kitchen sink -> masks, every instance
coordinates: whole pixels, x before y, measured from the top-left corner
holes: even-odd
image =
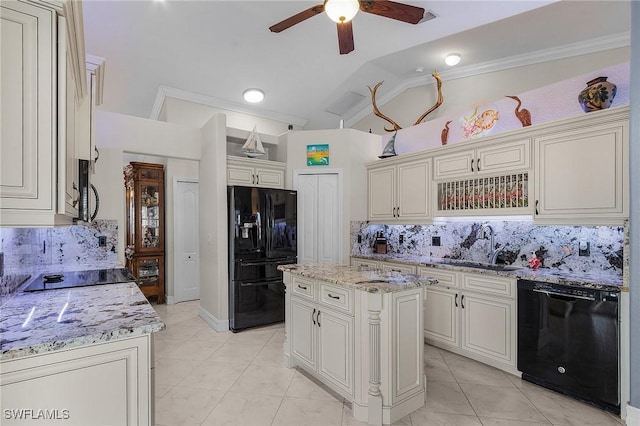
[[[492,264],[477,262],[452,260],[448,260],[443,262],[443,263],[455,266],[473,268],[496,271],[515,271],[523,269],[522,266],[499,264]]]

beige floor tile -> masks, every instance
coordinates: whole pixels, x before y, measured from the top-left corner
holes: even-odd
[[[285,338],[286,334],[284,328],[277,330],[269,341],[268,344],[278,344],[283,347],[285,340]]]
[[[162,357],[177,359],[196,360],[200,360],[202,361],[208,358],[217,350],[224,345],[224,342],[191,341],[187,341],[176,347],[163,353]]]
[[[368,423],[365,421],[360,421],[355,418],[349,405],[345,404],[343,408],[342,426],[368,426]],[[412,424],[411,421],[410,416],[405,416],[405,417],[393,423],[392,426],[409,426]]]
[[[514,387],[513,383],[507,376],[507,374],[495,368],[456,354],[445,351],[441,351],[444,359],[450,370],[458,383],[466,383],[481,384],[495,386]]]
[[[284,353],[282,345],[275,343],[277,344],[268,344],[264,346],[260,352],[252,362],[251,365],[265,366],[274,367],[284,367]]]
[[[460,383],[460,386],[478,416],[511,420],[542,422],[548,421],[537,408],[515,387],[503,387],[482,385],[466,383]]]
[[[436,347],[431,345],[425,344],[424,347],[424,355],[425,359],[437,359],[442,360],[443,358],[441,354],[439,349]]]
[[[208,326],[199,330],[190,340],[205,341],[211,341],[226,342],[231,339],[232,335],[230,331],[223,332],[219,332]]]
[[[594,407],[552,391],[541,388],[535,389],[529,387],[522,389],[522,393],[536,406],[549,421],[555,425],[569,425],[574,426],[591,425],[606,426],[608,425],[617,426],[619,423],[605,412]]]
[[[548,426],[552,423],[546,422],[530,422],[511,420],[499,419],[484,417],[480,417],[480,422],[481,420],[483,426]]]
[[[276,329],[263,329],[254,329],[246,330],[236,333],[232,333],[231,336],[230,341],[236,343],[243,343],[256,344],[266,345],[276,332]]]
[[[160,399],[161,398],[169,392],[173,387],[173,386],[160,385],[156,384],[155,387],[155,394],[154,396],[156,400]]]
[[[317,400],[301,398],[285,397],[272,423],[273,426],[283,426],[287,425],[294,426],[341,426],[342,418],[343,403],[336,401]]]
[[[460,387],[457,383],[432,381],[427,380],[427,393],[425,405],[418,410],[423,411],[428,411],[457,414],[476,415],[467,398]]]
[[[209,360],[223,363],[236,364],[247,366],[254,360],[263,347],[261,344],[250,344],[240,343],[229,341],[225,343],[215,352],[208,358]]]
[[[187,340],[191,339],[196,334],[205,328],[202,325],[198,326],[192,323],[194,321],[188,321],[187,323],[171,324],[167,323],[166,329],[161,331],[157,333],[155,337],[159,339],[164,339]]]
[[[191,373],[202,361],[183,360],[179,360],[167,358],[157,358],[155,365],[155,379],[157,385],[168,386],[175,386]]]
[[[482,424],[476,415],[466,415],[434,412],[416,411],[410,414],[411,422],[412,426],[482,426]]]
[[[248,367],[234,384],[230,391],[238,393],[253,393],[280,396],[284,396],[296,370],[282,367],[277,367],[253,366]]]
[[[171,426],[184,425],[199,425],[209,414],[223,397],[224,393],[211,391],[203,393],[201,389],[186,387],[176,386],[169,391],[166,395],[159,400],[156,406],[156,424]]]
[[[241,394],[232,392],[228,392],[204,421],[202,426],[254,426],[271,425],[274,418],[283,398],[269,395],[249,394]]]
[[[454,376],[443,359],[431,358],[433,359],[425,359],[425,373],[427,380],[442,381],[453,382],[457,382]]]
[[[286,396],[310,399],[314,399],[334,401],[342,402],[343,398],[339,395],[317,381],[317,380],[298,370],[296,371],[292,380],[286,392]]]
[[[203,362],[180,382],[179,385],[203,389],[227,392],[242,374],[247,367],[240,365],[218,363],[213,361],[208,360]]]
[[[184,340],[180,340],[168,338],[160,337],[155,337],[153,343],[154,355],[157,357],[164,357],[164,355],[170,352],[180,346],[187,342]]]

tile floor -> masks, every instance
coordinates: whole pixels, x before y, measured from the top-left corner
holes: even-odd
[[[168,426],[187,425],[227,425],[242,426],[265,425],[363,425],[351,415],[350,405],[300,371],[282,367],[282,348],[284,340],[284,329],[282,324],[236,333],[217,333],[197,316],[198,301],[169,305],[154,305],[168,327],[155,335],[156,375],[156,425]],[[523,381],[516,377],[466,358],[425,344],[425,369],[427,377],[427,402],[425,406],[395,423],[400,425],[499,426],[578,425],[621,425],[620,419],[608,413]]]

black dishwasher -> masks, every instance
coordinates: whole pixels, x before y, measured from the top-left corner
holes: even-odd
[[[618,292],[524,280],[518,280],[518,370],[522,372],[523,379],[590,403],[616,413],[620,413],[619,390],[619,357]]]

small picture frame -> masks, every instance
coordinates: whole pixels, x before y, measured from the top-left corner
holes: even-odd
[[[324,166],[329,165],[329,144],[314,144],[310,145],[307,145],[307,166]]]

